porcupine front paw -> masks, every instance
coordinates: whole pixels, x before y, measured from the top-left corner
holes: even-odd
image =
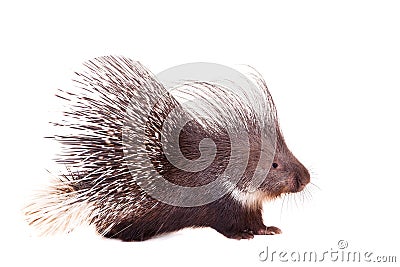
[[[250,239],[254,238],[254,235],[270,235],[281,234],[282,232],[278,227],[272,226],[267,227],[261,228],[255,231],[250,230],[246,230],[235,232],[222,232],[222,234],[229,238],[235,239],[237,240],[246,239]]]

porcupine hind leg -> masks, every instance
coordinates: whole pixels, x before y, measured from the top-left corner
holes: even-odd
[[[103,237],[119,239],[123,241],[143,241],[163,234],[173,232],[188,227],[195,226],[188,217],[193,216],[193,221],[198,220],[194,215],[195,213],[189,210],[160,203],[157,208],[159,209],[147,211],[146,216],[138,217],[132,216],[114,224],[104,235]]]
[[[105,238],[119,239],[123,241],[143,241],[151,238],[157,234],[156,230],[152,231],[146,227],[146,229],[143,229],[143,226],[133,222],[127,221],[126,222],[122,222],[115,225],[106,233],[104,235]]]

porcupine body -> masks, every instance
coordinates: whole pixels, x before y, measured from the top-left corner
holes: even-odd
[[[59,180],[27,208],[28,221],[45,233],[72,229],[83,223],[93,224],[101,235],[126,241],[141,241],[163,233],[171,232],[187,227],[212,227],[227,237],[239,239],[252,237],[256,234],[268,234],[281,233],[278,228],[265,226],[262,220],[262,201],[276,197],[282,194],[301,191],[309,181],[309,173],[287,148],[277,123],[275,108],[265,83],[259,78],[258,84],[268,106],[265,116],[275,122],[276,139],[273,145],[274,153],[273,162],[265,162],[264,167],[267,171],[265,179],[256,190],[248,191],[251,178],[255,173],[263,152],[260,137],[261,130],[253,110],[241,104],[241,99],[222,92],[220,87],[207,83],[192,83],[192,87],[207,88],[213,104],[224,103],[227,112],[219,117],[218,109],[206,112],[215,117],[209,121],[200,117],[194,118],[154,76],[139,63],[123,57],[109,57],[96,58],[85,65],[86,70],[76,74],[75,84],[82,90],[77,92],[61,91],[58,96],[70,104],[70,109],[64,112],[65,120],[53,124],[57,127],[73,130],[71,134],[60,134],[53,137],[63,145],[63,151],[56,161],[68,167],[70,171],[61,176]],[[187,198],[200,199],[204,196],[176,194],[167,187],[163,188],[156,178],[161,177],[172,184],[187,188],[192,188],[207,185],[225,174],[227,167],[241,163],[242,157],[232,157],[232,147],[248,149],[248,159],[239,180],[233,184],[228,178],[217,184],[217,190],[224,189],[226,193],[212,201],[206,201],[201,205],[171,205],[174,200]],[[176,166],[166,152],[170,144],[169,151],[178,150],[188,161],[209,158],[213,159],[206,167],[192,172]],[[226,125],[236,125],[237,121],[228,114],[233,111],[239,113],[238,117],[244,124],[248,140],[237,137],[233,143]],[[212,139],[214,151],[201,148],[203,139]],[[160,200],[148,190],[154,189],[166,196],[166,200]],[[178,148],[173,146],[172,138],[178,131]],[[185,121],[184,125],[178,127],[178,120]]]

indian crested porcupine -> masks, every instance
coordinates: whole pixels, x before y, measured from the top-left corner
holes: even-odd
[[[26,208],[27,221],[45,234],[60,231],[69,231],[84,223],[93,224],[102,236],[128,241],[149,239],[154,236],[188,227],[211,227],[227,237],[238,239],[248,239],[256,235],[276,234],[282,232],[276,227],[265,227],[262,218],[262,204],[264,200],[272,199],[283,194],[300,192],[310,181],[309,173],[287,148],[278,123],[275,106],[265,83],[259,74],[245,76],[240,74],[213,80],[190,79],[177,81],[173,87],[166,79],[167,74],[156,77],[138,62],[122,57],[107,56],[94,59],[85,63],[82,71],[75,73],[74,90],[60,90],[57,96],[69,106],[63,113],[63,119],[52,123],[63,132],[51,136],[63,146],[56,161],[68,169]],[[202,70],[213,72],[212,68],[199,68]],[[219,64],[219,70],[225,70]]]

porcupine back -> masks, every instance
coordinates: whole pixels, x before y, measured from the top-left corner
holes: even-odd
[[[175,208],[154,198],[143,189],[144,184],[148,187],[158,187],[155,177],[160,176],[174,184],[187,187],[194,187],[204,185],[216,180],[224,171],[230,162],[242,161],[231,157],[231,141],[225,125],[237,125],[236,117],[230,115],[234,110],[245,124],[250,140],[250,159],[243,179],[237,184],[232,185],[229,181],[220,186],[245,190],[250,182],[246,179],[254,172],[260,149],[257,139],[260,134],[260,126],[256,122],[255,112],[236,96],[230,95],[214,84],[200,82],[191,83],[191,87],[208,88],[208,98],[201,97],[215,108],[223,108],[223,112],[203,107],[202,112],[207,112],[208,120],[189,114],[151,73],[139,63],[122,57],[110,57],[97,58],[84,64],[85,70],[76,74],[74,82],[78,90],[60,90],[58,97],[67,102],[70,108],[64,112],[64,120],[52,124],[64,131],[52,137],[62,144],[63,149],[56,161],[67,167],[69,171],[62,175],[27,208],[28,221],[43,233],[52,233],[58,231],[68,231],[83,223],[95,224],[101,234],[106,235],[113,226],[133,216],[139,218],[148,216],[150,221],[154,216],[168,216],[168,212]],[[204,137],[212,139],[216,148],[214,159],[207,167],[195,172],[186,171],[173,165],[163,152],[169,145],[163,146],[161,136],[162,127],[167,140],[178,131],[179,135],[179,150],[188,160],[205,159],[213,153],[207,149],[200,151],[199,146]],[[173,123],[165,127],[164,122],[173,109],[175,118],[187,118],[188,123],[181,129]],[[272,100],[262,80],[258,80],[258,85],[264,90],[265,96],[271,105],[268,116],[275,116]],[[221,107],[215,107],[218,101],[226,103]],[[247,146],[239,142],[236,147]],[[180,198],[171,194],[170,198]],[[208,101],[211,96],[214,102]]]

